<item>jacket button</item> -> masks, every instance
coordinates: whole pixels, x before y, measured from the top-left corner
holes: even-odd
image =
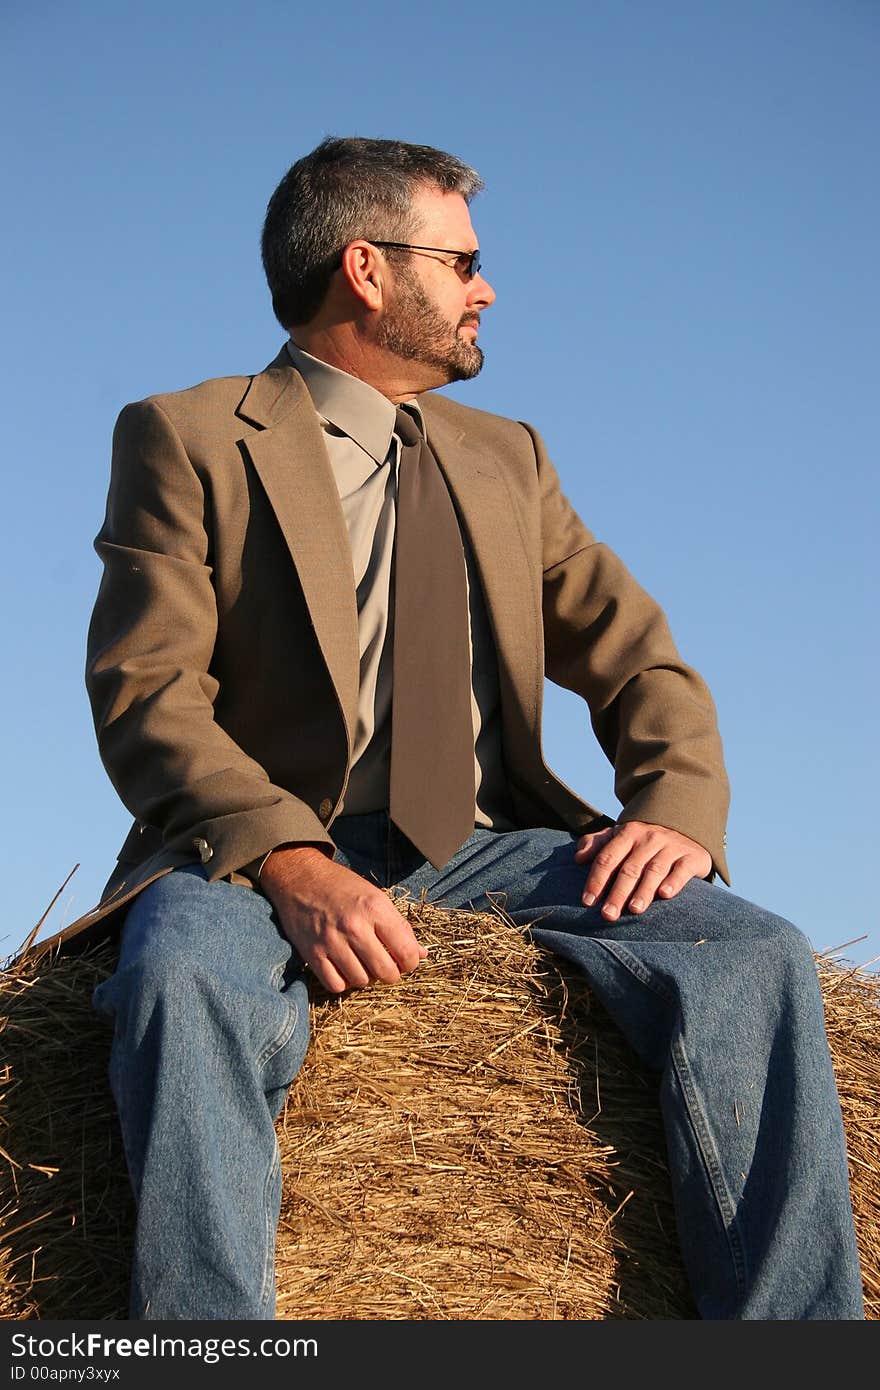
[[[727,836],[726,831],[722,837],[722,846],[725,847],[727,846]]]
[[[318,810],[319,818],[323,821],[327,821],[331,815],[333,810],[333,801],[329,798],[324,798],[320,803]]]
[[[199,852],[201,862],[204,864],[210,861],[214,853],[213,849],[204,838],[195,838],[192,842],[193,848]]]

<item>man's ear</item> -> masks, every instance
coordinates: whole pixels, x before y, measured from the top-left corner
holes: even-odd
[[[358,298],[366,309],[375,312],[384,306],[387,296],[388,265],[376,247],[365,241],[356,241],[349,244],[342,253],[341,264],[342,273],[350,292]]]

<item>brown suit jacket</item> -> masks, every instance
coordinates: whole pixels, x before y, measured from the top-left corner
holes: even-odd
[[[117,420],[106,518],[95,545],[105,567],[89,633],[87,680],[102,759],[118,794],[136,819],[99,906],[59,935],[91,939],[145,884],[177,866],[202,861],[211,880],[225,877],[284,841],[332,845],[332,825],[344,798],[357,711],[359,666],[356,599],[346,526],[315,411],[301,377],[284,351],[254,378],[224,378],[127,406]],[[544,763],[541,745],[543,675],[584,697],[599,741],[613,764],[622,820],[637,819],[676,828],[709,849],[717,872],[728,881],[722,838],[729,796],[713,704],[704,682],[679,657],[662,613],[609,549],[597,543],[567,502],[540,440],[529,427],[431,394],[420,398],[429,436],[473,548],[497,645],[505,766],[519,822],[579,830],[611,822],[557,778]]]

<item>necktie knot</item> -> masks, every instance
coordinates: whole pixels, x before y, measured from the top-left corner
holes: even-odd
[[[402,407],[398,407],[396,411],[395,424],[395,431],[404,446],[409,447],[423,443],[423,436],[411,413]]]

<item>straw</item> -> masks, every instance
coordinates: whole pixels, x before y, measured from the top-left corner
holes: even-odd
[[[695,1317],[677,1246],[655,1078],[642,1067],[575,971],[505,923],[502,913],[468,914],[407,901],[394,899],[415,924],[430,956],[398,983],[330,998],[312,981],[313,1042],[277,1125],[284,1180],[276,1263],[279,1319],[647,1319]],[[25,958],[0,977],[0,1316],[4,1318],[125,1318],[134,1209],[107,1080],[110,1031],[89,1006],[92,989],[114,968],[114,946],[107,942],[85,953]],[[816,957],[849,1148],[854,1210],[870,1319],[880,1316],[880,1133],[876,1108],[880,1073],[880,979],[854,966]]]

